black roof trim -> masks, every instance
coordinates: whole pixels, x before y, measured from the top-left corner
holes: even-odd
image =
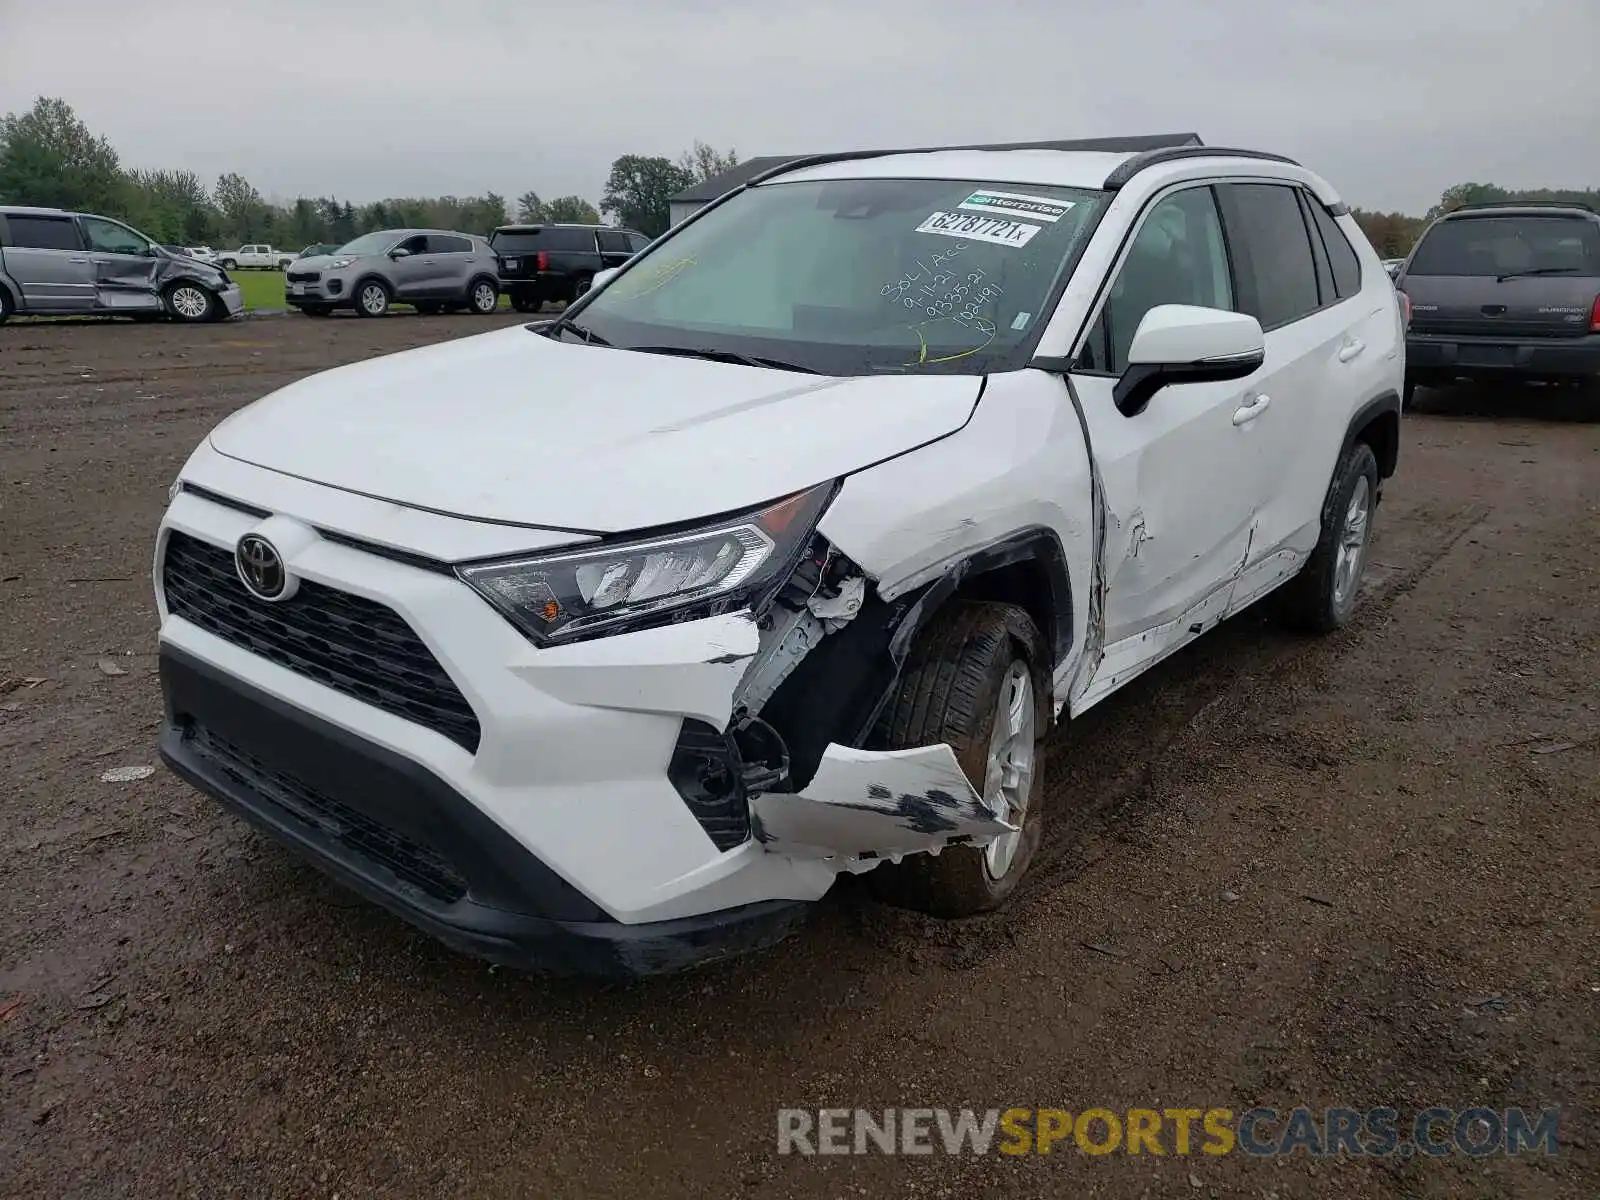
[[[1441,215],[1446,218],[1462,213],[1473,215],[1493,210],[1542,209],[1567,209],[1596,214],[1596,209],[1588,204],[1578,201],[1538,200],[1504,200],[1502,201],[1485,201],[1462,204]]]
[[[804,156],[784,161],[761,171],[745,181],[745,186],[754,186],[782,174],[806,167],[898,155],[977,150],[1001,152],[1025,150],[1046,150],[1068,152],[1099,152],[1139,154],[1160,149],[1195,148],[1201,145],[1200,135],[1193,133],[1167,134],[1025,142],[968,144],[889,148],[837,152]]]
[[[1138,172],[1163,163],[1198,157],[1222,157],[1243,158],[1277,162],[1299,166],[1293,159],[1273,153],[1246,149],[1198,146],[1161,147],[1138,154],[1121,164],[1108,175],[1103,186],[1106,190],[1115,191],[1126,185]]]

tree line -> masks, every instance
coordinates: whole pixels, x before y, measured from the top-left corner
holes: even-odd
[[[602,212],[617,223],[654,236],[668,228],[670,196],[738,163],[735,151],[720,152],[699,141],[675,161],[662,157],[623,155],[614,162],[598,207],[576,194],[543,200],[532,189],[518,198],[514,207],[494,191],[478,196],[401,197],[358,204],[332,197],[300,197],[287,204],[266,199],[242,174],[224,173],[210,188],[191,170],[125,168],[109,139],[93,133],[63,98],[39,97],[28,111],[0,116],[0,202],[94,212],[118,218],[161,243],[226,247],[259,242],[290,249],[318,242],[341,244],[365,232],[400,227],[443,228],[484,235],[508,221],[602,223]]]
[[[209,190],[192,171],[124,167],[108,139],[92,133],[63,98],[40,97],[29,110],[0,117],[0,202],[86,210],[118,218],[164,243],[231,246],[258,241],[289,248],[317,242],[341,243],[368,231],[400,227],[448,228],[484,235],[505,221],[599,223],[604,218],[655,237],[669,226],[669,197],[738,164],[737,153],[719,151],[700,141],[676,158],[623,154],[613,162],[598,206],[575,194],[543,200],[533,189],[522,194],[511,207],[501,195],[393,198],[358,205],[332,197],[298,198],[288,205],[267,200],[242,174],[224,173]],[[1353,215],[1382,257],[1403,257],[1432,218],[1465,204],[1520,199],[1578,202],[1600,209],[1600,189],[1506,189],[1493,184],[1461,183],[1445,190],[1438,202],[1422,215],[1354,209]]]

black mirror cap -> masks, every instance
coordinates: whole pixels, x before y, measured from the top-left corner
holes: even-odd
[[[1208,382],[1222,382],[1244,378],[1258,370],[1264,361],[1264,351],[1250,354],[1190,363],[1138,364],[1129,366],[1115,385],[1113,397],[1118,410],[1125,416],[1132,417],[1143,411],[1157,392],[1170,385]]]

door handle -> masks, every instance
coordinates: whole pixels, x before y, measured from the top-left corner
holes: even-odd
[[[1243,426],[1261,415],[1270,405],[1270,397],[1265,394],[1258,394],[1252,401],[1236,409],[1231,420],[1234,426]]]
[[[1351,361],[1362,353],[1365,348],[1365,343],[1359,339],[1353,339],[1343,345],[1338,353],[1338,362],[1345,363]]]

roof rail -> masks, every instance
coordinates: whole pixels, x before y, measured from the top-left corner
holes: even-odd
[[[1043,149],[1063,151],[1092,151],[1112,153],[1160,153],[1163,147],[1167,149],[1189,148],[1198,150],[1198,134],[1177,134],[1095,138],[1056,141],[953,145],[846,151],[807,156],[782,163],[753,176],[744,186],[754,186],[784,173],[808,167],[894,155],[973,150],[990,151],[1007,151]]]
[[[1466,210],[1476,210],[1527,207],[1543,207],[1576,209],[1592,213],[1597,211],[1593,206],[1581,201],[1507,199],[1498,201],[1482,201],[1461,204],[1442,215],[1447,216]]]
[[[1106,190],[1115,191],[1126,185],[1138,172],[1163,163],[1197,157],[1230,157],[1272,161],[1299,166],[1293,159],[1280,155],[1261,151],[1231,148],[1198,146],[1174,146],[1149,150],[1135,155],[1118,166],[1108,175],[1103,185]]]

